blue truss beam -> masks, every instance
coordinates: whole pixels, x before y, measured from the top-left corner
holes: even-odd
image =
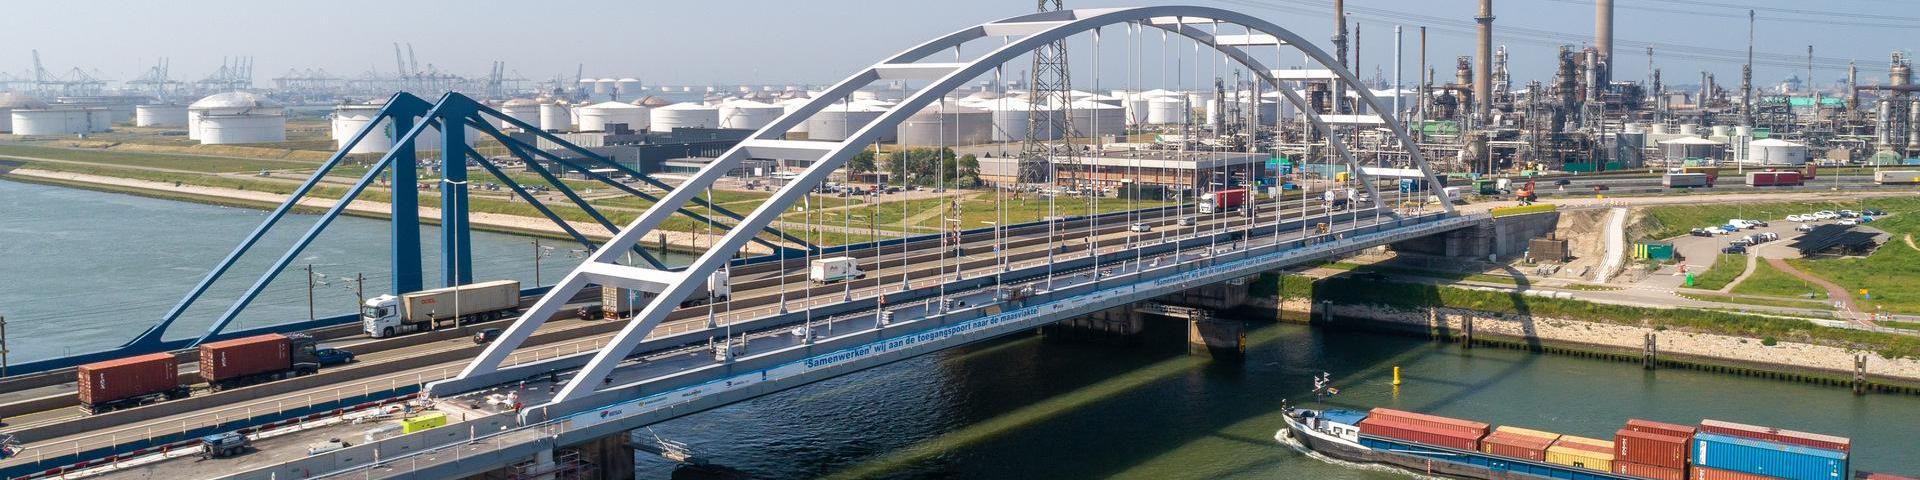
[[[579,196],[559,178],[540,165],[529,155],[502,139],[503,144],[518,157],[533,171],[551,184],[579,208],[591,217],[612,235],[619,231],[619,226],[602,215],[583,198]],[[640,255],[642,259],[657,269],[667,269],[666,264],[642,248],[635,247],[634,251]],[[485,125],[484,119],[471,118],[467,120],[470,124]],[[487,163],[485,159],[474,152],[478,162]],[[556,219],[560,224],[565,225],[565,221]]]
[[[504,183],[508,188],[519,196],[525,199],[544,216],[557,225],[571,237],[589,251],[598,247],[595,244],[552,211],[515,181],[490,162],[486,161],[483,157],[469,148],[465,153],[475,159],[477,164]]]

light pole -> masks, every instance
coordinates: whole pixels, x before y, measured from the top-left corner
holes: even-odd
[[[554,252],[554,248],[541,245],[541,240],[535,237],[531,242],[533,250],[532,256],[533,260],[535,287],[542,286],[542,258],[550,255]]]

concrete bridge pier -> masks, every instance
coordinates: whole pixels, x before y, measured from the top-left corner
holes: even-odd
[[[1060,321],[1041,327],[1042,336],[1049,341],[1063,341],[1120,344],[1135,344],[1140,342],[1144,327],[1143,316],[1132,305],[1100,311],[1090,315]]]
[[[1207,318],[1189,320],[1188,331],[1188,348],[1190,354],[1220,360],[1237,361],[1243,359],[1246,351],[1245,323],[1241,320],[1213,318],[1210,314]]]
[[[532,458],[485,474],[467,477],[467,480],[628,480],[635,478],[634,453],[624,434],[604,437],[584,444],[563,448],[538,450]]]

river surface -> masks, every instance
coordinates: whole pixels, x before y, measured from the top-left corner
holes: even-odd
[[[1846,389],[1680,370],[1644,371],[1634,364],[1486,348],[1470,349],[1416,338],[1257,321],[1248,333],[1248,356],[1242,364],[1220,363],[1186,355],[1182,322],[1156,319],[1154,339],[1144,346],[1065,344],[1025,335],[912,359],[657,425],[651,433],[688,444],[699,457],[761,478],[887,478],[1406,479],[1406,474],[1328,463],[1276,442],[1283,399],[1312,406],[1360,409],[1383,406],[1608,439],[1629,417],[1686,423],[1712,418],[1853,437],[1855,468],[1916,474],[1920,465],[1920,397],[1881,394],[1855,397]],[[1329,372],[1341,394],[1318,402],[1309,397],[1312,376]],[[656,457],[642,457],[639,478],[667,478],[675,467]],[[1401,366],[1402,386],[1391,386],[1392,367]],[[683,468],[676,476],[699,479]]]
[[[1253,321],[1244,363],[1215,362],[1185,354],[1183,323],[1151,319],[1144,345],[1120,346],[1048,342],[1034,335],[1023,335],[920,357],[661,424],[652,429],[660,437],[686,443],[701,457],[758,478],[884,478],[1395,479],[1406,475],[1327,463],[1274,441],[1283,399],[1318,407],[1390,407],[1603,438],[1631,416],[1685,424],[1715,418],[1853,437],[1856,467],[1920,474],[1920,396],[1852,395],[1844,389],[1678,370],[1644,371],[1630,364],[1485,348],[1468,350],[1422,339]],[[14,361],[111,347],[141,332],[266,215],[261,211],[0,181],[0,314],[6,315]],[[348,312],[356,297],[340,278],[365,271],[369,295],[387,290],[385,221],[340,218],[240,320],[241,326],[306,319],[304,264],[329,277],[315,295],[321,315]],[[513,278],[532,284],[532,246],[526,237],[475,232],[476,279]],[[184,319],[174,338],[196,333],[242,288],[315,217],[295,217],[234,273],[250,272]],[[561,241],[542,241],[559,248],[543,260],[542,281],[553,282],[578,262]],[[691,477],[690,472],[653,457],[640,458],[640,478]],[[1312,376],[1329,372],[1342,394],[1323,400],[1308,399]],[[436,251],[437,229],[423,231],[427,253]],[[437,259],[428,254],[428,284],[437,284]],[[1402,386],[1390,385],[1395,365],[1402,367]]]
[[[12,363],[109,349],[137,336],[163,315],[268,215],[264,210],[219,206],[0,180],[0,315],[5,315]],[[313,309],[320,318],[354,312],[358,296],[354,275],[365,274],[364,295],[371,297],[390,291],[389,222],[345,215],[334,222],[236,318],[229,330],[308,319],[307,265],[314,271]],[[169,339],[198,336],[319,217],[315,215],[289,215],[169,330]],[[534,238],[485,232],[472,233],[475,280],[516,279],[529,288],[534,282]],[[551,284],[580,263],[581,244],[544,238],[539,281]],[[423,261],[427,287],[440,286],[439,228],[422,227]]]

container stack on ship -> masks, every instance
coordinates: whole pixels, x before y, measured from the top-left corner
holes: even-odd
[[[1702,421],[1698,427],[1637,419],[1629,420],[1608,439],[1589,438],[1513,426],[1491,427],[1486,423],[1376,407],[1367,412],[1287,409],[1288,428],[1280,433],[1295,438],[1305,447],[1338,459],[1392,465],[1428,475],[1483,480],[1569,479],[1574,480],[1843,480],[1847,479],[1912,480],[1906,477],[1854,471],[1850,468],[1850,442],[1847,438],[1712,420]]]

